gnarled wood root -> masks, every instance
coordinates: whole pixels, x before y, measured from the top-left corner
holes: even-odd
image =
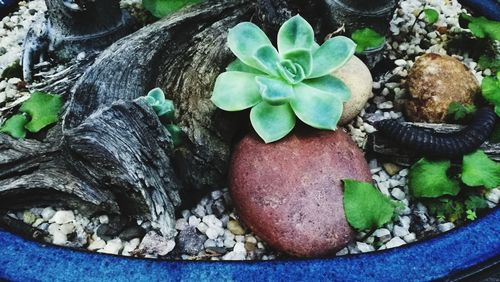
[[[0,200],[4,209],[44,203],[30,192],[36,188],[53,200],[74,199],[75,205],[87,207],[91,211],[101,210],[118,211],[125,214],[138,215],[148,214],[167,237],[175,233],[173,220],[176,207],[180,204],[179,188],[198,189],[224,186],[232,141],[238,131],[247,127],[247,115],[231,115],[217,109],[209,100],[215,79],[234,58],[226,47],[227,30],[242,21],[249,20],[254,12],[254,2],[249,0],[219,0],[191,8],[155,23],[115,43],[101,54],[75,85],[62,122],[62,129],[51,136],[47,142],[29,141],[15,141],[6,136],[2,136],[0,155],[12,150],[12,156],[0,163],[9,170],[0,174]],[[186,135],[184,146],[173,149],[168,134],[153,111],[137,98],[143,96],[153,87],[161,87],[174,102],[177,109],[176,121]],[[18,203],[14,203],[3,199],[17,199]],[[23,147],[16,151],[19,144],[30,144]],[[29,179],[39,179],[34,182]]]

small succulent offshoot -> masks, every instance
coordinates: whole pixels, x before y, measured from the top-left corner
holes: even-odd
[[[211,101],[219,108],[226,111],[239,111],[251,108],[250,116],[251,124],[259,136],[268,144],[284,137],[294,129],[297,117],[306,124],[318,129],[335,130],[343,110],[343,104],[352,96],[349,88],[339,79],[330,74],[344,65],[354,53],[356,44],[348,38],[339,35],[327,41],[321,46],[315,42],[313,27],[298,14],[283,24],[278,33],[278,51],[272,44],[264,32],[254,24],[249,22],[240,23],[228,32],[228,46],[238,59],[227,67],[227,71],[219,75],[216,81]]]
[[[163,91],[159,88],[152,89],[143,99],[147,104],[152,107],[160,119],[160,120],[170,134],[175,148],[183,143],[183,133],[181,129],[176,125],[173,122],[175,118],[175,108],[172,100],[166,99]]]

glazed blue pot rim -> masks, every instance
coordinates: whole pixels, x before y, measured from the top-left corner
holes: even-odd
[[[224,262],[156,260],[114,256],[82,251],[38,243],[22,238],[0,229],[0,278],[17,281],[52,281],[67,280],[89,281],[97,278],[101,281],[132,280],[207,280],[209,276],[219,280],[241,281],[298,280],[324,279],[339,281],[399,281],[403,278],[409,281],[426,281],[444,278],[491,260],[498,262],[500,255],[500,209],[496,208],[484,217],[473,222],[433,238],[393,249],[370,253],[329,258],[273,260],[262,262],[228,261]]]

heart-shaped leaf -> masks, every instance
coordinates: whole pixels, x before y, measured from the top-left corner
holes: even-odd
[[[25,115],[21,115],[17,114],[19,115],[14,115],[7,120],[5,122],[1,128],[0,127],[0,132],[8,134],[14,138],[19,139],[23,139],[26,135],[26,131],[25,126],[28,122],[28,120]]]
[[[344,186],[344,195],[343,199],[344,209],[347,220],[351,226],[360,231],[368,230],[380,227],[389,222],[390,222],[395,210],[394,204],[370,183],[363,182],[352,180],[343,180]]]
[[[369,28],[363,28],[365,29],[360,29],[353,32],[351,37],[357,45],[356,48],[356,52],[359,53],[371,48],[378,48],[385,43],[385,37],[373,30]]]
[[[437,198],[446,195],[450,195],[455,196],[459,193],[460,189],[458,182],[449,178],[447,173],[451,166],[451,162],[446,160],[440,161],[432,161],[425,159],[421,159],[411,167],[409,178],[409,187],[413,196],[420,198]]]
[[[482,151],[479,150],[471,154],[464,156],[463,160],[461,180],[467,185],[472,187],[483,186],[489,189],[500,187],[500,164],[488,158],[488,156]]]
[[[294,86],[294,90],[295,94],[290,102],[293,110],[299,119],[305,123],[315,128],[330,130],[335,130],[343,110],[343,104],[340,98],[328,93],[309,86],[302,83]]]
[[[227,72],[220,74],[215,83],[214,89],[211,100],[217,107],[226,111],[238,111],[246,109],[258,104],[261,100],[259,86],[255,80],[256,76],[255,74],[240,72]]]
[[[284,23],[280,29],[278,33],[278,49],[281,54],[284,54],[297,49],[306,49],[310,50],[313,46],[314,42],[314,32],[312,26],[303,18],[299,15],[296,15]]]
[[[254,24],[249,22],[245,22],[237,25],[233,28],[229,30],[228,37],[228,46],[233,53],[244,63],[252,67],[265,72],[260,63],[257,63],[255,58],[257,51],[263,47],[269,47],[274,48],[271,42],[263,31]]]
[[[479,38],[484,38],[488,37],[494,40],[500,41],[500,22],[496,21],[489,20],[484,17],[473,17],[469,15],[463,13],[459,15],[463,19],[469,22],[468,27],[475,36]]]
[[[59,95],[54,95],[41,92],[34,92],[29,99],[24,102],[20,109],[20,111],[28,114],[32,119],[24,126],[27,130],[33,133],[39,132],[42,129],[47,126],[57,122],[59,118],[58,116],[63,104],[62,99]]]
[[[261,97],[262,95],[263,100],[272,105],[280,105],[288,102],[291,97],[293,96],[294,92],[293,88],[288,84],[280,80],[267,77],[258,76],[256,80],[260,87]]]
[[[436,10],[429,8],[425,9],[423,11],[425,17],[425,21],[429,24],[433,24],[437,22],[439,18],[439,14]]]
[[[271,105],[264,101],[252,108],[250,115],[251,124],[257,133],[267,144],[278,140],[282,138],[292,131],[296,122],[295,116],[289,104],[285,104],[278,106]]]
[[[330,93],[338,97],[343,102],[347,102],[351,97],[351,92],[347,85],[343,81],[332,75],[327,75],[322,77],[318,78],[311,79],[304,81],[304,84],[322,91]]]
[[[143,0],[142,2],[145,9],[152,13],[156,18],[162,18],[167,15],[172,13],[188,5],[195,4],[200,2],[203,0]]]
[[[327,75],[338,69],[343,66],[346,62],[350,60],[354,53],[356,48],[356,44],[350,39],[346,37],[342,36],[337,36],[330,39],[323,44],[313,55],[313,69],[309,77],[310,78],[315,78]]]
[[[496,114],[500,117],[500,82],[499,75],[500,77],[500,72],[497,72],[497,77],[488,76],[483,79],[481,87],[483,97],[490,103],[494,105]]]

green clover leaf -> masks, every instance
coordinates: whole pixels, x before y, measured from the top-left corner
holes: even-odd
[[[429,8],[423,10],[425,21],[429,24],[433,24],[437,22],[439,18],[439,14],[436,10]]]
[[[463,160],[461,180],[468,186],[472,187],[483,186],[488,189],[492,189],[496,188],[500,186],[500,164],[488,158],[488,157],[483,151],[479,150],[471,154],[464,156]]]
[[[459,15],[463,19],[469,22],[468,27],[475,36],[479,38],[489,38],[495,40],[500,40],[500,22],[496,21],[491,21],[484,17],[473,17],[469,15],[463,13]]]
[[[476,109],[475,105],[471,104],[464,104],[457,102],[451,102],[448,108],[448,115],[452,116],[455,121],[458,121],[464,119],[465,117],[473,115],[476,111]]]
[[[7,120],[5,122],[1,128],[0,127],[0,132],[8,134],[14,138],[19,139],[24,139],[26,135],[26,131],[25,126],[28,122],[28,120],[25,115],[19,114],[15,115],[14,115]]]
[[[186,6],[198,3],[203,0],[143,0],[142,2],[145,9],[152,13],[156,18],[162,18]]]
[[[483,97],[490,103],[494,105],[496,114],[500,117],[500,70],[495,77],[490,76],[483,79],[481,87]]]
[[[413,196],[420,198],[435,198],[447,195],[451,195],[455,196],[459,193],[460,189],[458,182],[449,178],[447,173],[451,166],[450,161],[433,161],[425,159],[421,159],[411,167],[409,178],[409,187]]]
[[[357,45],[356,49],[356,53],[361,53],[366,50],[372,48],[378,48],[385,43],[385,37],[380,34],[372,29],[368,28],[362,28],[364,29],[355,30],[352,34],[352,39]]]
[[[352,180],[343,180],[344,186],[344,194],[343,201],[344,209],[347,220],[352,227],[359,231],[363,231],[381,227],[385,224],[391,221],[395,211],[395,207],[391,200],[385,196],[370,183],[363,182]]]
[[[29,99],[24,102],[19,111],[23,112],[29,115],[32,119],[24,126],[27,130],[33,133],[39,132],[39,131],[47,126],[57,122],[59,118],[58,116],[63,104],[62,99],[59,95],[54,95],[41,92],[34,92]]]

